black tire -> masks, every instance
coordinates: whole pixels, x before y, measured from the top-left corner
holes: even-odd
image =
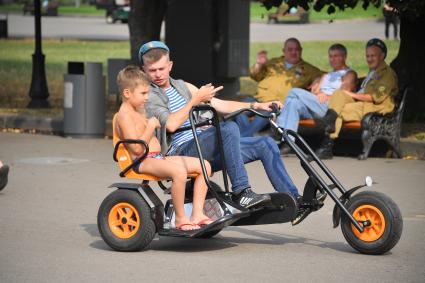
[[[126,251],[126,252],[142,250],[150,244],[156,233],[156,229],[155,224],[151,218],[150,209],[145,200],[136,191],[123,189],[118,189],[107,196],[102,203],[99,209],[97,219],[99,232],[103,240],[113,249],[119,251]],[[118,222],[115,224],[111,222],[114,220]],[[127,214],[123,216],[119,212]]]
[[[354,195],[349,201],[346,206],[349,212],[357,219],[363,216],[362,220],[372,220],[371,225],[366,227],[364,233],[359,233],[356,228],[352,225],[350,220],[343,214],[341,218],[341,230],[347,242],[355,249],[361,253],[366,254],[377,255],[385,253],[393,248],[398,242],[401,236],[403,227],[403,222],[401,213],[398,207],[393,200],[381,192],[366,191]]]

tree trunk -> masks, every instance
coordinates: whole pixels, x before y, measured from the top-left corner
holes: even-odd
[[[128,25],[130,37],[131,55],[132,64],[139,64],[138,53],[140,46],[145,43],[154,40],[160,40],[161,25],[164,18],[167,5],[167,0],[130,0],[130,9]]]
[[[423,34],[423,28],[425,25],[425,15],[420,16],[422,17],[413,20],[407,17],[401,17],[400,32],[400,37],[401,41],[398,56],[392,61],[391,65],[398,75],[399,83],[399,87],[409,86],[410,90],[406,100],[406,109],[403,117],[408,120],[425,120],[425,40]]]

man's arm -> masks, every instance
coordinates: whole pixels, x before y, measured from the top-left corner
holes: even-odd
[[[340,88],[347,91],[354,92],[356,88],[357,77],[357,73],[354,71],[349,71],[342,79],[342,83]]]
[[[312,93],[318,95],[320,91],[320,87],[322,82],[325,75],[324,73],[322,76],[313,81],[313,82],[309,88],[310,88]]]
[[[356,94],[352,91],[355,91],[357,75],[354,71],[349,71],[342,79],[341,89],[344,90],[351,92],[352,94]],[[330,98],[327,94],[320,91],[315,94],[317,95],[320,102],[321,103],[327,102]]]
[[[355,93],[350,91],[345,90],[346,93],[350,96],[356,100],[360,101],[369,102],[373,102],[372,95],[368,94]]]
[[[222,100],[217,98],[213,98],[211,101],[211,106],[213,107],[219,112],[223,114],[226,114],[239,110],[243,108],[251,108],[255,110],[259,110],[272,111],[272,107],[270,106],[274,103],[275,104],[280,108],[282,108],[282,103],[278,101],[267,102],[263,103],[255,102],[251,103],[247,102],[242,102],[234,101]]]
[[[266,63],[268,60],[267,55],[267,51],[263,50],[262,50],[257,53],[256,64],[250,68],[250,77],[256,81],[260,81],[260,80],[264,79],[266,72]]]
[[[222,86],[215,88],[210,84],[205,85],[198,89],[198,88],[191,84],[186,82],[186,85],[191,93],[192,97],[185,106],[178,111],[170,114],[166,123],[166,127],[168,132],[174,132],[181,127],[182,124],[188,119],[189,113],[191,108],[203,102],[209,102],[214,97],[215,93],[223,88]]]

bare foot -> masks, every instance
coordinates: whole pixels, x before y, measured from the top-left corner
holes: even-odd
[[[192,222],[197,224],[198,225],[202,227],[203,226],[211,224],[214,221],[207,216],[203,214],[201,215],[196,217],[192,216],[191,221],[192,219]]]
[[[200,229],[200,226],[198,225],[186,218],[181,218],[183,219],[176,219],[175,226],[176,229],[184,231],[188,231]]]

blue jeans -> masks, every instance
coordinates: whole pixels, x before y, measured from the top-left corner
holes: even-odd
[[[288,193],[296,197],[299,195],[297,189],[288,174],[280,157],[279,150],[274,140],[269,137],[240,137],[238,126],[233,121],[229,121],[220,124],[225,159],[227,170],[232,186],[232,191],[238,193],[244,189],[250,187],[247,174],[244,163],[249,163],[260,159],[271,183],[276,191]],[[212,127],[198,134],[198,136],[204,158],[211,162],[213,170],[217,171],[221,170],[221,159],[217,143],[215,128]],[[193,139],[179,146],[175,153],[180,155],[198,157],[195,140]]]
[[[305,119],[309,119],[318,118],[324,117],[328,109],[328,102],[320,103],[317,96],[303,89],[298,88],[294,88],[289,91],[287,98],[285,100],[283,109],[281,113],[277,119],[277,124],[281,127],[286,129],[290,129],[294,131],[298,131],[298,123],[301,118]]]
[[[240,136],[243,137],[253,137],[255,133],[259,132],[265,128],[269,125],[269,123],[268,119],[257,116],[253,117],[251,121],[249,119],[248,113],[241,113],[241,114],[235,117],[234,120],[237,124],[240,130]],[[244,99],[241,101],[248,102],[256,102],[256,99],[253,97],[248,97]]]

